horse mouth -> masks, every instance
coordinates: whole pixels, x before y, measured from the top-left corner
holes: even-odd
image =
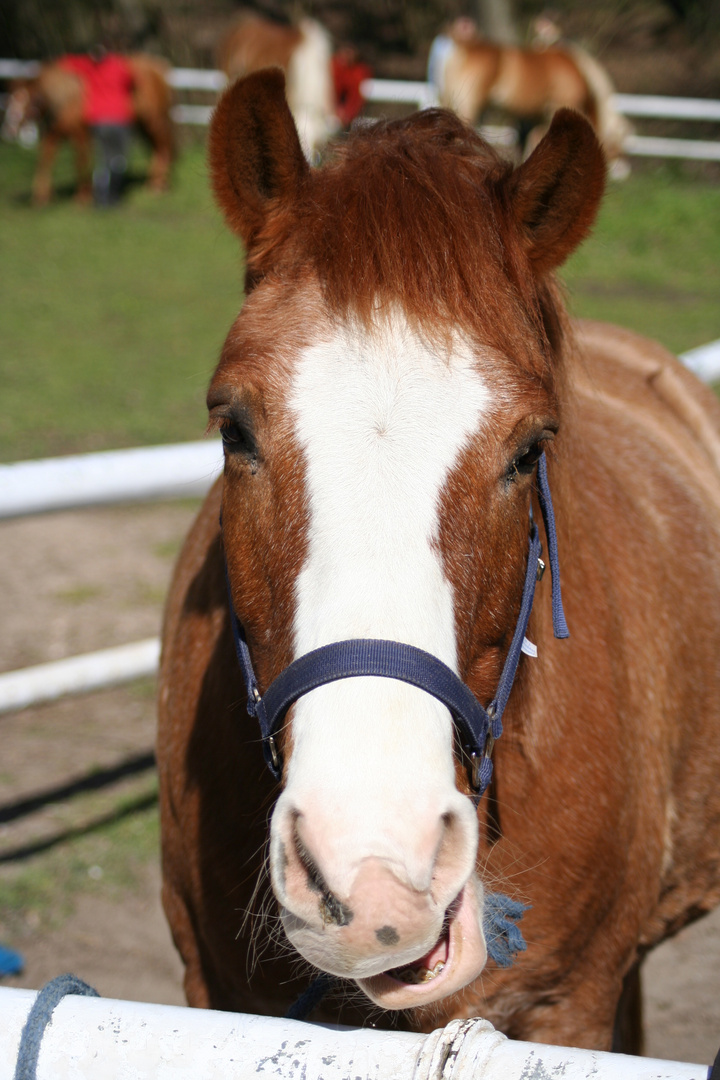
[[[406,985],[419,985],[431,982],[440,976],[444,970],[449,958],[450,950],[450,935],[451,917],[449,913],[445,917],[442,931],[438,940],[431,950],[422,957],[410,964],[388,970],[383,974],[401,984]]]
[[[440,1000],[461,989],[476,978],[484,967],[487,956],[484,939],[478,923],[475,887],[469,882],[448,910],[439,939],[429,951],[411,963],[387,970],[375,976],[358,980],[358,985],[375,1004],[387,1009],[404,1009],[416,1007]]]

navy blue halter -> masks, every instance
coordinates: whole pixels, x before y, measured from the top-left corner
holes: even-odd
[[[259,721],[265,760],[276,779],[281,777],[282,765],[275,737],[290,706],[306,693],[330,682],[360,676],[379,676],[404,681],[431,694],[448,708],[457,728],[461,745],[470,762],[470,781],[477,798],[482,795],[492,776],[491,754],[494,741],[502,734],[502,717],[513,685],[532,608],[536,582],[542,576],[541,543],[531,508],[528,559],[519,616],[494,699],[484,709],[467,685],[445,664],[434,656],[414,646],[398,642],[373,639],[355,639],[331,643],[301,656],[281,672],[261,696],[259,690],[243,628],[238,619],[230,595],[230,612],[236,651],[248,691],[247,711]],[[537,472],[538,494],[547,539],[552,581],[552,612],[555,638],[569,637],[562,604],[554,514],[548,482],[545,453],[539,459]]]

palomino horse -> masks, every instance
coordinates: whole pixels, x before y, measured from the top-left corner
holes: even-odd
[[[330,136],[339,126],[336,117],[332,73],[332,44],[328,32],[315,20],[303,18],[296,24],[283,24],[247,12],[237,20],[221,39],[217,52],[218,65],[231,81],[266,67],[277,66],[285,72],[287,99],[298,130],[304,151],[310,160],[316,159]]]
[[[8,108],[5,128],[12,134],[27,120],[37,120],[41,126],[38,160],[32,188],[33,200],[37,205],[47,205],[52,193],[52,169],[60,144],[67,139],[74,146],[78,179],[78,199],[89,200],[91,196],[91,135],[83,114],[83,83],[81,77],[63,67],[61,61],[43,64],[37,78],[15,87]],[[154,190],[166,190],[174,153],[174,131],[170,113],[172,98],[171,90],[165,79],[170,66],[160,58],[135,53],[127,58],[133,73],[133,102],[138,130],[147,139],[152,151],[147,182]]]
[[[177,564],[165,617],[158,736],[165,909],[186,968],[185,987],[191,1005],[256,1012],[282,1012],[307,981],[296,956],[267,947],[278,927],[264,872],[268,868],[284,934],[304,958],[354,992],[344,1010],[332,995],[317,1016],[357,1020],[365,1005],[405,1011],[402,1022],[425,1031],[456,1017],[484,1015],[513,1037],[608,1049],[621,995],[648,949],[720,901],[720,561],[720,409],[711,394],[658,345],[611,326],[569,323],[552,276],[592,225],[604,185],[604,158],[588,122],[562,109],[534,153],[516,170],[449,111],[433,110],[354,131],[321,169],[309,169],[286,103],[281,73],[270,70],[237,82],[219,101],[210,133],[210,161],[217,202],[246,247],[246,300],[227,338],[208,396],[211,426],[223,434],[226,470],[201,510]],[[509,968],[485,967],[484,907],[497,887],[529,905],[523,924],[528,950]],[[533,601],[540,517],[552,570]],[[570,638],[563,634],[557,553]],[[250,720],[232,626],[249,689]],[[510,694],[508,656],[520,661]]]
[[[443,64],[440,92],[441,104],[451,108],[468,123],[476,122],[487,106],[495,105],[522,121],[545,124],[559,107],[570,107],[584,114],[593,125],[609,162],[620,173],[624,140],[631,130],[629,123],[615,108],[612,101],[613,86],[604,68],[584,50],[575,44],[522,48],[499,45],[480,38],[470,39],[454,40]]]

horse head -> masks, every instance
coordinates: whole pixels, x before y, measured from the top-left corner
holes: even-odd
[[[592,225],[605,181],[602,153],[585,119],[562,109],[533,155],[515,170],[448,111],[434,110],[353,133],[320,170],[308,167],[286,102],[282,73],[266,70],[235,83],[217,104],[210,135],[210,162],[217,201],[246,250],[246,301],[227,338],[208,396],[211,422],[221,433],[226,451],[221,525],[231,595],[262,691],[294,660],[335,641],[370,638],[404,643],[431,654],[459,676],[483,706],[493,699],[517,623],[528,566],[528,537],[538,458],[559,431],[564,325],[551,276]],[[294,702],[277,737],[283,786],[271,819],[270,872],[287,936],[302,955],[327,972],[356,980],[371,999],[386,1008],[406,1008],[440,999],[473,981],[486,963],[476,802],[448,708],[425,690],[397,679],[363,675],[321,685]]]

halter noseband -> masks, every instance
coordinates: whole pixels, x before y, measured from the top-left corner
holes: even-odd
[[[231,621],[237,654],[248,692],[247,712],[259,720],[265,760],[276,780],[281,778],[282,765],[275,737],[290,706],[306,693],[330,682],[360,676],[379,676],[404,681],[429,693],[448,708],[456,725],[462,747],[470,762],[470,781],[477,800],[483,794],[492,776],[491,752],[495,741],[502,733],[502,718],[514,681],[532,608],[536,583],[545,569],[540,556],[542,546],[531,508],[528,559],[519,615],[495,696],[484,709],[467,685],[442,661],[417,647],[397,642],[373,639],[357,639],[335,642],[312,651],[296,659],[276,677],[264,693],[260,694],[243,628],[236,615],[228,582]],[[555,638],[569,638],[562,604],[554,513],[548,482],[545,452],[539,458],[537,473],[538,496],[546,533],[552,581],[552,611]]]

